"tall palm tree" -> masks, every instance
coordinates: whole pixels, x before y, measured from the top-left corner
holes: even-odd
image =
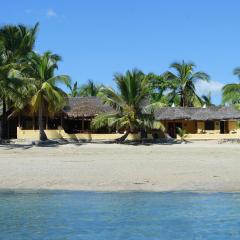
[[[84,97],[89,96],[97,96],[99,92],[99,91],[102,86],[98,85],[95,84],[94,81],[90,80],[89,79],[88,83],[80,87],[79,91],[79,95]]]
[[[23,25],[6,25],[0,28],[0,99],[2,102],[3,109],[2,122],[2,138],[5,139],[7,138],[7,103],[12,102],[18,93],[19,94],[17,85],[21,83],[16,79],[10,79],[8,75],[10,70],[14,67],[15,69],[21,65],[21,61],[33,48],[35,43],[36,35],[38,28],[38,22],[33,28],[29,28]]]
[[[197,71],[199,72],[194,72],[194,68],[197,67],[192,63],[185,63],[183,60],[182,63],[177,62],[173,63],[172,63],[170,67],[174,69],[174,73],[169,71],[165,73],[165,77],[174,84],[174,86],[170,94],[174,98],[179,96],[180,98],[180,106],[194,106],[196,102],[202,103],[201,102],[201,98],[197,95],[195,87],[195,83],[200,80],[205,81],[209,81],[210,78],[209,75],[203,72]]]
[[[66,75],[59,75],[55,76],[54,72],[58,67],[58,63],[61,59],[60,55],[53,54],[50,52],[46,52],[42,55],[32,52],[28,57],[28,63],[26,67],[22,71],[23,78],[29,81],[29,95],[32,97],[29,99],[30,105],[33,111],[38,113],[39,135],[39,139],[43,141],[48,139],[44,131],[43,122],[43,113],[49,114],[53,114],[61,110],[61,109],[65,103],[67,95],[62,89],[57,86],[58,83],[62,83],[68,85],[70,84],[70,77]]]
[[[239,105],[240,103],[240,83],[232,83],[224,86],[222,90],[223,98],[223,103],[233,104],[235,105]],[[239,77],[240,80],[240,67],[237,68],[235,68],[233,73]]]
[[[92,128],[100,128],[104,127],[115,128],[120,131],[124,131],[125,132],[123,136],[116,141],[121,142],[125,140],[130,132],[137,132],[141,130],[153,127],[154,123],[154,118],[152,112],[148,112],[146,104],[144,102],[150,98],[150,88],[148,79],[144,73],[136,69],[132,71],[127,71],[125,75],[121,74],[114,74],[114,80],[117,86],[118,90],[117,92],[111,88],[102,87],[100,91],[101,95],[100,95],[104,103],[109,105],[115,110],[111,113],[103,114],[96,116],[92,122]]]

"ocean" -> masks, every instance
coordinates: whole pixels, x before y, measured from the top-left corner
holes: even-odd
[[[155,240],[159,239],[168,240],[178,239],[179,240],[196,240],[200,239],[209,240],[223,240],[240,239],[240,194],[236,193],[204,193],[170,192],[161,193],[149,192],[95,192],[73,191],[8,191],[2,190],[0,193],[0,240],[61,240],[134,240]]]

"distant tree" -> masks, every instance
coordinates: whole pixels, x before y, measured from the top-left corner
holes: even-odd
[[[151,73],[147,75],[147,77],[149,80],[150,87],[151,93],[151,103],[158,103],[162,105],[162,106],[166,105],[165,106],[172,104],[170,102],[170,95],[166,92],[173,87],[173,86],[170,81],[168,81],[164,75],[157,75],[153,73]]]
[[[79,96],[79,92],[80,88],[78,86],[78,82],[76,81],[73,85],[69,84],[68,87],[70,90],[69,96],[74,97],[78,97]]]
[[[205,104],[207,106],[211,106],[215,105],[212,103],[211,92],[210,92],[206,95],[202,95],[202,104]]]
[[[100,90],[100,88],[103,86],[97,85],[93,82],[95,81],[89,80],[87,84],[83,85],[79,88],[79,95],[84,97],[89,96],[97,96]]]
[[[165,78],[166,78],[170,81],[173,86],[171,91],[168,95],[172,96],[173,101],[175,97],[180,98],[180,106],[186,107],[187,106],[194,106],[197,102],[201,103],[201,98],[197,95],[195,87],[195,83],[200,80],[205,81],[209,81],[209,75],[203,72],[194,72],[195,65],[192,63],[185,63],[183,60],[180,64],[179,62],[172,63],[170,67],[173,68],[174,72],[169,71],[165,73]]]

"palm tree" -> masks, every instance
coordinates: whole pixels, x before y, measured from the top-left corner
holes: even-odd
[[[201,99],[197,94],[195,88],[195,83],[200,80],[207,81],[209,81],[209,75],[203,72],[194,72],[195,65],[192,63],[185,63],[183,60],[182,63],[177,62],[173,63],[172,63],[170,67],[174,69],[176,71],[172,72],[169,71],[165,73],[165,77],[174,84],[174,86],[170,94],[174,100],[174,98],[180,96],[180,106],[194,106],[196,102],[197,102],[201,103]]]
[[[163,106],[167,106],[172,104],[171,99],[171,95],[168,94],[169,90],[173,88],[174,86],[172,82],[167,78],[166,79],[166,74],[159,75],[153,74],[155,73],[151,73],[147,75],[147,76],[150,82],[151,92],[151,102],[154,103],[159,104]]]
[[[111,113],[102,114],[95,117],[92,122],[92,127],[96,129],[104,127],[115,128],[119,131],[123,131],[125,132],[123,136],[116,141],[119,142],[123,142],[127,137],[129,133],[139,132],[141,130],[145,130],[148,128],[152,128],[155,123],[155,127],[159,127],[163,125],[157,125],[154,121],[153,115],[146,106],[144,108],[144,102],[150,98],[151,91],[148,79],[144,73],[136,69],[132,71],[127,71],[125,75],[121,74],[114,74],[114,80],[117,86],[118,90],[117,92],[111,88],[102,87],[100,91],[100,95],[104,103],[109,105],[115,110]]]
[[[23,25],[7,25],[0,28],[0,99],[2,102],[3,109],[2,122],[2,138],[5,139],[7,138],[7,104],[13,101],[19,94],[18,89],[20,82],[16,79],[10,79],[8,75],[10,70],[14,67],[15,68],[19,67],[21,63],[22,58],[24,58],[33,48],[35,43],[36,35],[38,28],[38,22],[33,28],[29,28]]]
[[[49,114],[53,114],[61,110],[61,109],[65,103],[67,95],[64,91],[57,86],[57,83],[62,83],[68,85],[70,84],[70,80],[69,76],[65,75],[59,75],[55,76],[54,72],[58,67],[58,63],[61,59],[60,55],[53,54],[50,52],[46,52],[42,55],[32,52],[28,57],[28,65],[22,70],[23,78],[29,81],[29,86],[31,98],[29,99],[30,105],[33,111],[38,113],[39,133],[39,139],[42,141],[47,140],[47,137],[44,131],[43,122],[43,113]]]
[[[101,85],[102,86],[98,85],[97,85],[91,80],[89,80],[88,83],[80,87],[79,91],[79,95],[84,97],[89,96],[97,96],[101,87],[103,86]]]
[[[230,104],[239,105],[240,103],[240,83],[232,83],[224,86],[222,90],[223,96],[223,101],[224,105],[226,103]],[[239,77],[240,80],[240,67],[237,68],[235,68],[233,73]]]
[[[210,92],[206,95],[202,95],[202,100],[203,104],[205,104],[207,106],[213,106],[214,104],[212,102],[211,96],[211,92]]]
[[[187,133],[186,130],[179,127],[177,129],[177,133],[179,136],[181,140],[181,143],[186,142]]]
[[[78,86],[78,82],[76,81],[72,86],[71,84],[67,86],[70,90],[69,96],[74,97],[80,96],[79,95],[79,90],[80,90]]]

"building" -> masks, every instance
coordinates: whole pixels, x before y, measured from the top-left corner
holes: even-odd
[[[160,121],[164,124],[166,131],[171,137],[176,138],[177,136],[177,128],[179,127],[186,130],[188,139],[212,139],[235,138],[240,138],[240,132],[238,128],[238,121],[240,118],[240,112],[232,107],[220,106],[218,107],[212,106],[208,107],[167,107],[159,108],[155,110],[155,119]]]
[[[162,122],[165,127],[165,133],[166,133],[173,138],[177,138],[177,128],[179,127],[186,130],[188,139],[225,139],[240,138],[240,132],[238,128],[238,121],[240,118],[240,112],[231,107],[214,107],[209,107],[204,108],[186,107],[163,107],[155,110],[155,119]],[[49,139],[58,139],[62,138],[66,139],[97,140],[111,140],[119,137],[123,134],[115,132],[115,130],[103,129],[95,131],[91,130],[91,120],[98,114],[114,111],[110,106],[102,104],[101,100],[96,97],[77,97],[75,98],[69,98],[68,104],[64,107],[62,111],[51,118],[44,114],[43,120],[45,128],[45,131]],[[13,118],[10,118],[9,135],[11,137],[16,137],[19,139],[38,139],[38,119],[27,109],[26,109]],[[165,135],[157,129],[148,134],[148,138],[160,138]],[[130,134],[128,140],[137,139],[141,136],[138,134]]]

